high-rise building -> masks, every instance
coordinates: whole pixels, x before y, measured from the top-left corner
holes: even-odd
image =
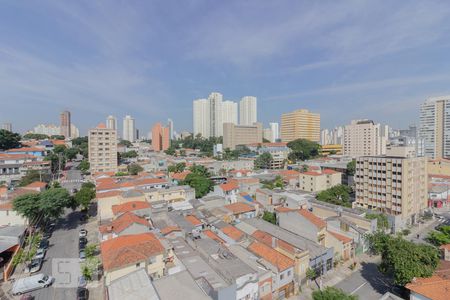
[[[268,141],[273,142],[272,139],[273,138],[272,129],[270,128],[264,128],[263,131],[263,138]]]
[[[63,111],[60,115],[60,130],[61,130],[60,134],[62,135],[66,138],[70,138],[71,136],[71,115],[69,111]]]
[[[163,151],[167,150],[170,146],[170,128],[168,127],[163,127],[160,123],[156,123],[152,128],[152,146],[154,151]]]
[[[382,155],[386,154],[387,130],[384,130],[380,124],[376,124],[371,120],[353,120],[350,124],[345,126],[344,133],[344,146],[343,150],[344,155],[355,157],[369,155]]]
[[[117,126],[117,121],[116,117],[115,117],[111,115],[109,115],[106,120],[106,126],[108,129],[112,129],[116,130],[118,129]]]
[[[1,129],[2,129],[12,132],[12,124],[10,123],[3,123],[1,127]]]
[[[210,107],[208,99],[198,99],[193,101],[193,132],[195,136],[199,134],[203,137],[208,138],[211,136],[210,119]]]
[[[108,129],[105,124],[99,124],[96,128],[90,129],[88,137],[90,170],[92,174],[99,172],[117,172],[117,131],[113,129]]]
[[[252,125],[257,122],[257,98],[253,96],[246,96],[241,99],[241,100],[239,104],[239,124],[242,125]]]
[[[126,115],[124,119],[123,120],[123,139],[132,142],[134,142],[136,138],[135,136],[136,134],[135,121],[136,120],[129,115]]]
[[[271,142],[277,142],[279,139],[279,123],[273,122],[271,123],[269,123],[269,125],[271,129],[272,133],[272,137]]]
[[[61,129],[60,127],[53,124],[39,124],[33,128],[33,132],[37,134],[42,134],[50,136],[55,135],[60,135],[61,133]]]
[[[225,123],[232,123],[237,125],[238,123],[238,107],[237,103],[229,100],[227,101],[222,102],[222,122]]]
[[[210,94],[208,98],[210,106],[210,120],[211,136],[218,137],[222,136],[223,134],[223,116],[222,107],[223,95],[219,93],[215,92],[214,92]]]
[[[428,197],[427,190],[427,158],[411,158],[388,156],[363,156],[357,158],[356,162],[355,181],[355,188],[356,196],[354,206],[378,211],[396,216],[401,216],[401,219],[408,224],[415,223],[420,212],[424,210],[427,206]]]
[[[71,127],[71,131],[70,129],[71,134],[70,138],[75,139],[73,138],[78,138],[80,135],[79,130],[72,122],[70,126]]]
[[[175,138],[174,133],[174,127],[173,120],[169,118],[168,120],[169,134],[169,139],[172,140]]]
[[[229,149],[233,150],[239,145],[243,145],[255,143],[261,143],[263,138],[263,129],[261,123],[256,123],[252,125],[236,125],[232,123],[224,123],[223,130],[224,130],[223,139],[223,145],[224,149],[230,148]]]
[[[450,94],[449,96],[433,97],[426,100],[421,106],[420,115],[419,138],[424,140],[424,155],[431,158],[450,158]]]
[[[320,143],[320,114],[312,113],[305,109],[299,109],[289,113],[284,113],[281,118],[281,138],[282,142],[289,142],[298,139],[306,139],[315,142]]]

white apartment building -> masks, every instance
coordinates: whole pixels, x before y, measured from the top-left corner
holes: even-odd
[[[115,117],[111,115],[109,115],[106,120],[106,127],[109,129],[117,130],[118,129],[117,126],[117,121],[116,117]]]
[[[44,134],[50,136],[55,135],[59,135],[61,131],[60,127],[56,125],[52,124],[39,124],[33,128],[33,132],[37,134]]]
[[[353,120],[350,125],[345,125],[343,143],[344,155],[355,157],[361,156],[380,155],[386,154],[387,132],[386,128],[381,126],[380,124],[376,124],[371,120]]]
[[[450,158],[450,94],[449,96],[433,97],[428,99],[421,105],[420,112],[419,139],[423,139],[424,145],[424,156],[431,158]]]
[[[105,124],[100,124],[95,128],[90,130],[88,138],[90,170],[92,174],[99,172],[117,172],[117,131],[113,129],[108,129]]]
[[[356,171],[354,176],[356,197],[353,206],[379,211],[394,216],[399,216],[404,223],[408,224],[415,223],[420,212],[427,207],[428,196],[427,191],[427,159],[423,157],[421,158],[411,158],[388,156],[366,156],[357,158],[356,163]]]
[[[222,102],[222,122],[225,123],[232,123],[236,125],[238,124],[238,107],[237,103],[229,100]]]
[[[169,136],[169,140],[173,140],[174,138],[174,125],[173,120],[169,118],[168,120]]]
[[[273,122],[269,123],[269,125],[272,132],[272,137],[271,142],[277,142],[277,141],[279,138],[279,123]]]
[[[257,98],[253,96],[246,96],[241,99],[241,100],[239,104],[239,124],[242,125],[252,125],[257,122]]]
[[[210,102],[206,99],[198,99],[193,101],[193,132],[195,136],[199,134],[203,137],[208,138],[211,136],[210,125],[211,122],[210,117]]]
[[[123,120],[123,139],[128,141],[133,142],[136,140],[136,136],[135,119],[130,116],[131,115],[126,115],[124,119]]]

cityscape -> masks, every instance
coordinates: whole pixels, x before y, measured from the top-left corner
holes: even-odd
[[[0,39],[0,103],[0,300],[100,299],[109,300],[173,300],[177,299],[214,300],[401,300],[450,300],[450,91],[448,87],[448,46],[439,43],[448,38],[450,3],[430,1],[427,6],[412,0],[411,5],[387,3],[291,3],[250,2],[172,4],[100,2],[43,2],[41,6],[9,1],[1,5],[26,25],[20,26],[6,14],[1,21],[9,35]],[[334,60],[316,60],[324,54],[334,53]],[[425,76],[442,67],[446,73]],[[329,86],[314,90],[330,77]],[[433,53],[427,52],[432,43],[439,44]],[[92,70],[84,64],[93,57]],[[419,67],[425,72],[414,78]]]

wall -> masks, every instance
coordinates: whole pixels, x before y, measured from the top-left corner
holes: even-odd
[[[292,232],[316,242],[318,238],[318,231],[317,227],[312,224],[301,216],[295,211],[291,212],[282,213],[278,214],[279,226]]]

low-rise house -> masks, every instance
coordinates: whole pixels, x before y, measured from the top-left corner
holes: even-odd
[[[152,282],[147,274],[144,269],[140,268],[121,277],[110,282],[110,284],[106,290],[106,300],[140,299],[157,300],[164,300],[164,298],[160,298]]]
[[[227,225],[227,226],[220,229],[221,232],[229,238],[235,242],[240,242],[245,236],[245,234],[241,231],[239,230],[235,227],[231,225]]]
[[[172,183],[177,184],[177,185],[186,179],[187,175],[188,175],[192,172],[188,170],[184,170],[186,171],[175,173],[171,173],[170,176]]]
[[[278,175],[282,178],[284,183],[286,184],[287,188],[298,188],[299,186],[299,177],[300,173],[298,171],[294,170],[282,170],[278,172]]]
[[[131,201],[116,205],[112,205],[112,211],[115,217],[117,217],[122,214],[130,212],[138,216],[143,218],[147,218],[150,217],[151,213],[151,207],[149,203],[145,201]]]
[[[342,173],[329,169],[325,169],[321,171],[308,171],[300,173],[299,178],[299,189],[304,191],[311,192],[319,192],[325,190],[342,183]]]
[[[231,204],[224,206],[225,209],[229,211],[232,215],[232,219],[230,220],[234,221],[248,218],[252,218],[256,217],[257,213],[257,210],[255,206],[242,202],[236,202]]]
[[[22,188],[22,189],[36,191],[36,192],[40,192],[44,191],[47,187],[49,185],[45,182],[38,181],[34,182],[33,182],[23,187]]]
[[[27,219],[20,215],[14,210],[13,209],[13,205],[12,201],[3,201],[1,202],[0,203],[0,227],[3,226],[25,225],[29,224],[28,223]]]
[[[237,202],[237,197],[239,193],[239,187],[236,181],[232,180],[227,183],[222,184],[214,187],[214,192],[216,195],[224,197],[227,201],[229,203],[233,203]]]
[[[309,211],[304,209],[300,209],[296,210],[289,210],[276,213],[279,226],[301,236],[303,236],[325,247],[326,222]]]
[[[198,230],[202,230],[204,227],[205,223],[196,217],[197,216],[191,215],[187,215],[185,218],[185,220],[191,224]]]
[[[351,238],[339,233],[327,229],[325,237],[325,245],[328,247],[333,247],[335,255],[335,260],[341,260],[346,261],[354,257],[353,241]]]
[[[130,212],[125,212],[112,221],[99,227],[100,240],[103,241],[120,236],[125,235],[146,233],[151,231],[152,227],[149,221]]]
[[[409,300],[446,300],[449,298],[450,284],[450,261],[441,260],[437,268],[432,276],[427,278],[414,278],[411,283],[406,284],[406,288],[410,290]]]
[[[184,299],[207,300],[212,298],[207,296],[200,288],[189,273],[188,271],[184,270],[175,274],[153,281],[153,284],[161,300]]]
[[[6,153],[11,154],[19,154],[30,155],[38,157],[42,157],[46,155],[46,153],[45,149],[36,147],[23,147],[21,148],[16,148],[7,150]]]
[[[146,270],[147,274],[154,280],[163,276],[165,269],[165,259],[167,255],[167,251],[153,233],[142,233],[144,234],[124,235],[101,242],[100,248],[105,280],[107,287],[112,281],[142,268]]]

